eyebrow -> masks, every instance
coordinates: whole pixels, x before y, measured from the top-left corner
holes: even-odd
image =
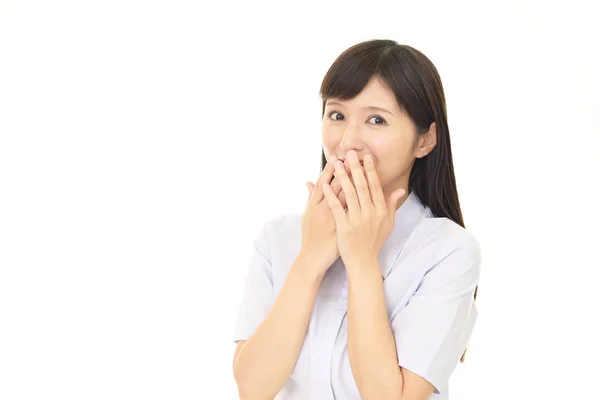
[[[388,110],[387,109],[375,106],[364,106],[366,107],[361,107],[361,109],[366,109],[371,110],[384,112],[394,116],[394,114]],[[330,101],[325,104],[327,105],[336,105],[344,107],[344,105],[338,102],[332,101]]]

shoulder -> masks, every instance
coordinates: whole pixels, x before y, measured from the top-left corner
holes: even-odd
[[[448,248],[464,248],[474,251],[479,249],[480,245],[478,239],[473,234],[463,227],[448,218],[442,217],[433,217],[431,218],[423,218],[418,225],[418,232],[425,241],[432,244],[443,245]]]
[[[261,254],[269,266],[272,276],[273,284],[276,291],[280,289],[294,260],[300,250],[302,242],[302,231],[301,227],[302,217],[301,213],[286,213],[272,216],[263,223],[261,230],[254,243],[256,251]]]
[[[273,238],[277,238],[286,236],[301,228],[301,223],[302,215],[298,213],[285,213],[281,214],[275,215],[265,221],[262,226],[261,231],[261,235]]]
[[[262,225],[259,233],[256,239],[255,244],[258,250],[270,255],[277,251],[284,251],[288,248],[286,244],[291,245],[301,239],[301,227],[302,215],[299,213],[285,213],[275,215],[266,220]]]
[[[481,255],[480,241],[472,233],[448,218],[432,217],[427,217],[421,219],[407,240],[406,248],[407,252],[418,254],[423,258],[427,259],[429,267],[441,266],[452,269],[469,269],[477,276],[479,272]]]

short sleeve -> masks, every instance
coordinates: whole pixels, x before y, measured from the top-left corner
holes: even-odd
[[[437,394],[446,386],[466,347],[477,317],[477,312],[474,302],[474,293],[479,280],[480,268],[480,250],[478,241],[474,240],[470,244],[453,250],[426,273],[416,291],[407,304],[397,315],[392,316],[391,325],[396,344],[399,365],[421,376],[433,385]]]
[[[269,223],[263,225],[261,230],[253,245],[253,251],[245,280],[241,304],[239,308],[233,341],[248,340],[264,319],[269,311],[274,301],[274,293],[272,269],[270,258]]]

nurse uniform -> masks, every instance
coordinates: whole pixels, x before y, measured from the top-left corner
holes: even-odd
[[[466,347],[477,317],[474,295],[480,272],[480,247],[475,237],[453,221],[446,218],[434,217],[430,209],[422,204],[412,191],[396,212],[394,227],[380,251],[379,259],[389,320],[396,344],[399,365],[421,376],[436,387],[429,400],[447,400],[449,379]],[[348,281],[343,261],[339,257],[326,273],[319,289],[305,339],[293,371],[275,399],[285,400],[299,399],[308,400],[361,399],[352,374],[348,355],[347,319]],[[301,215],[281,215],[268,221],[262,228],[254,244],[254,253],[249,266],[233,340],[248,340],[270,310],[301,247]]]

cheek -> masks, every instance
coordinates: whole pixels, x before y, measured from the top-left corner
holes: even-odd
[[[373,137],[372,143],[373,149],[375,150],[386,149],[384,148],[388,147],[389,141],[382,137],[375,137],[374,139]]]
[[[410,151],[409,144],[398,141],[393,141],[382,139],[375,139],[372,144],[372,150],[378,161],[377,171],[381,179],[384,180],[394,179],[396,175],[402,172],[405,168],[406,161],[409,157]]]
[[[332,154],[339,144],[340,139],[333,130],[323,128],[322,130],[321,139],[326,152],[327,153]]]
[[[394,147],[390,140],[385,140],[385,138],[373,138],[373,139],[369,146],[370,150],[378,161],[377,167],[378,171],[382,172],[387,169],[390,163],[394,159],[395,155]]]

